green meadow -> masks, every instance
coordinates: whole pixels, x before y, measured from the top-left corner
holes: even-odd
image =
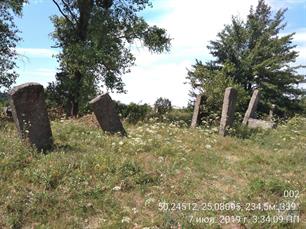
[[[191,129],[182,122],[159,122],[154,119],[133,125],[124,122],[128,134],[127,138],[104,134],[90,115],[80,119],[51,121],[55,145],[53,151],[41,154],[19,139],[13,122],[1,119],[0,136],[0,228],[189,228],[306,228],[306,215],[306,119],[296,117],[272,130],[251,132],[245,139],[234,134],[224,138],[217,135],[217,128],[201,128]]]

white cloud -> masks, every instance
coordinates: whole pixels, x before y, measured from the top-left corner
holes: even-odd
[[[295,35],[294,36],[294,41],[300,43],[304,43],[305,45],[306,41],[306,30],[305,29],[297,31]],[[306,25],[306,22],[305,23]]]
[[[44,2],[44,0],[30,0],[30,4],[39,4]]]
[[[166,28],[171,38],[173,38],[171,52],[167,54],[158,55],[154,55],[142,49],[134,51],[137,66],[132,69],[132,73],[123,78],[129,94],[123,95],[112,95],[114,99],[118,99],[124,102],[145,102],[153,104],[158,97],[165,97],[170,99],[175,106],[186,106],[189,98],[188,94],[189,86],[185,84],[187,73],[187,68],[191,68],[191,65],[195,63],[195,59],[199,59],[205,61],[212,59],[206,47],[209,41],[216,39],[216,34],[224,28],[224,24],[230,23],[231,15],[238,15],[243,19],[249,11],[250,5],[256,5],[258,0],[239,0],[233,1],[217,0],[211,1],[191,0],[187,1],[183,0],[159,0],[154,2],[154,14],[161,12],[166,12],[164,14],[149,20],[149,24],[155,24],[161,27]]]
[[[17,53],[22,56],[36,58],[52,58],[52,56],[57,54],[58,53],[57,51],[53,49],[39,48],[16,48]]]
[[[40,68],[36,69],[34,71],[28,72],[27,73],[31,74],[35,77],[54,77],[56,73],[56,70],[55,69],[43,68]]]
[[[184,61],[176,64],[172,63],[156,65],[154,67],[148,66],[141,66],[134,69],[133,72],[125,76],[123,79],[129,92],[126,94],[112,94],[112,99],[119,100],[125,103],[133,102],[138,103],[148,103],[153,105],[156,100],[160,97],[164,97],[170,99],[173,105],[186,106],[188,101],[188,96],[189,86],[183,83],[185,80],[185,76],[186,72],[185,67],[190,65],[192,63]]]
[[[48,84],[48,82],[50,82],[54,80],[55,79],[56,69],[50,68],[35,68],[30,70],[24,69],[19,69],[18,72],[19,73],[21,77],[18,77],[16,81],[16,85],[17,85],[28,82],[36,82],[41,84],[45,86],[45,88]]]
[[[305,8],[306,7],[306,3],[305,0],[267,0],[267,1],[272,7],[272,8],[277,10],[278,9],[283,8],[281,9],[288,8],[289,8],[289,9],[296,6],[296,5],[300,5]]]
[[[300,58],[305,66],[306,64],[306,44],[305,46],[301,46],[296,48],[295,51],[296,49],[299,53],[299,60]]]
[[[225,24],[229,24],[231,19],[232,15],[238,16],[243,20],[248,13],[251,5],[256,7],[258,0],[236,0],[232,1],[222,0],[207,1],[195,0],[170,0],[166,1],[162,0],[158,0],[154,2],[152,13],[164,12],[162,15],[152,17],[149,21],[150,24],[155,24],[166,29],[173,39],[171,52],[169,54],[153,55],[145,50],[139,49],[134,51],[137,66],[132,69],[132,73],[123,78],[129,94],[123,95],[113,95],[114,98],[127,102],[146,102],[153,104],[156,99],[161,96],[169,98],[175,106],[187,106],[189,85],[184,84],[187,73],[186,68],[190,68],[196,58],[205,61],[212,59],[206,47],[210,40],[215,40],[217,33],[223,29]],[[305,42],[305,34],[301,31],[295,35],[295,41]],[[299,46],[300,57],[297,60],[298,65],[304,61],[305,49]],[[287,7],[301,2],[302,1],[286,0],[283,5]],[[268,3],[275,3],[275,0],[267,0]]]

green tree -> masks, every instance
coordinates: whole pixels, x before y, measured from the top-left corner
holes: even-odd
[[[284,17],[286,10],[278,10],[273,16],[270,6],[267,5],[264,0],[259,0],[255,10],[251,7],[246,21],[242,21],[237,17],[232,17],[231,24],[227,25],[217,36],[217,40],[211,41],[208,47],[211,54],[215,57],[211,65],[224,74],[234,80],[234,82],[240,84],[250,96],[254,87],[260,88],[261,92],[260,108],[262,112],[267,112],[271,104],[276,104],[280,115],[300,110],[299,103],[303,91],[296,87],[305,77],[297,73],[297,69],[304,66],[292,66],[299,54],[294,49],[296,46],[292,44],[294,33],[282,36],[279,33],[285,28]]]
[[[216,121],[220,119],[225,89],[228,87],[232,87],[236,89],[238,94],[237,98],[236,112],[243,112],[248,102],[248,95],[245,89],[239,84],[234,81],[231,77],[227,77],[225,73],[220,69],[217,68],[212,62],[205,64],[197,60],[195,65],[193,65],[191,70],[188,71],[187,79],[189,80],[193,90],[190,91],[190,96],[194,99],[198,93],[203,95],[204,102],[202,107],[201,120],[205,120],[207,123],[211,124]]]
[[[25,2],[24,0],[1,0],[0,3],[0,88],[4,87],[8,88],[14,83],[17,77],[17,73],[13,70],[16,66],[16,49],[15,51],[16,43],[21,39],[17,35],[18,31],[15,25],[13,15],[14,14],[21,16],[22,7]]]
[[[49,83],[46,91],[47,103],[49,108],[53,107],[57,107],[63,108],[64,112],[69,115],[72,109],[73,105],[72,101],[74,101],[73,96],[76,92],[72,91],[77,89],[76,84],[75,86],[76,81],[73,81],[71,75],[67,72],[60,72],[55,74],[56,81]],[[88,102],[96,95],[99,90],[89,76],[83,80],[80,94],[83,95],[79,97],[79,112],[81,115],[89,112],[90,108]]]
[[[79,113],[80,103],[89,90],[97,89],[103,86],[109,90],[115,90],[119,92],[124,92],[124,84],[121,78],[122,75],[130,71],[130,67],[134,64],[135,58],[131,52],[131,46],[136,40],[141,41],[143,45],[153,52],[158,53],[169,50],[170,40],[165,30],[154,26],[149,26],[142,17],[138,16],[138,12],[144,10],[147,6],[151,6],[149,0],[58,0],[53,0],[62,15],[52,17],[55,28],[53,36],[56,42],[56,46],[62,49],[61,53],[57,57],[60,64],[60,71],[66,73],[65,78],[59,77],[55,86],[66,84],[66,88],[69,95],[67,98],[71,108],[70,115],[75,116]]]
[[[159,114],[166,114],[164,113],[168,112],[172,110],[172,105],[170,100],[169,99],[160,97],[160,98],[157,99],[154,104],[154,108],[155,112],[157,112]]]

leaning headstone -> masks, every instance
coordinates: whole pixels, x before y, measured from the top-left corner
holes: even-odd
[[[255,114],[259,100],[260,94],[258,89],[256,89],[253,93],[250,101],[249,104],[248,108],[246,112],[243,120],[243,124],[247,124],[249,119],[251,118],[255,118]]]
[[[191,128],[195,128],[199,123],[201,108],[202,101],[203,97],[203,95],[199,94],[201,95],[197,95],[196,100],[194,107],[194,110],[191,124]]]
[[[114,102],[112,100],[108,93],[106,93],[106,94],[98,96],[89,102],[89,103],[92,107],[95,115],[97,119],[102,130],[113,134],[118,133],[119,133],[123,136],[127,135],[125,130],[116,111]]]
[[[20,137],[29,141],[30,144],[35,146],[39,150],[47,150],[52,148],[53,142],[51,129],[48,115],[44,99],[44,89],[42,85],[35,83],[27,83],[14,87],[9,93],[9,99],[13,117]]]
[[[253,129],[256,128],[267,129],[271,129],[275,127],[275,123],[271,121],[267,121],[261,120],[250,118],[248,121],[248,127]]]
[[[231,127],[232,124],[234,120],[235,102],[236,104],[237,92],[235,88],[229,87],[230,88],[226,88],[224,98],[223,104],[222,111],[220,126],[219,133],[221,136],[225,136],[227,133],[227,128]]]

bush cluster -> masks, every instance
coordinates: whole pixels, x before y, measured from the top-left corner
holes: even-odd
[[[136,123],[139,121],[143,121],[152,110],[151,106],[147,104],[140,105],[142,104],[131,103],[127,105],[117,101],[116,104],[117,112],[119,113],[120,117],[125,119],[129,122],[132,123]]]

